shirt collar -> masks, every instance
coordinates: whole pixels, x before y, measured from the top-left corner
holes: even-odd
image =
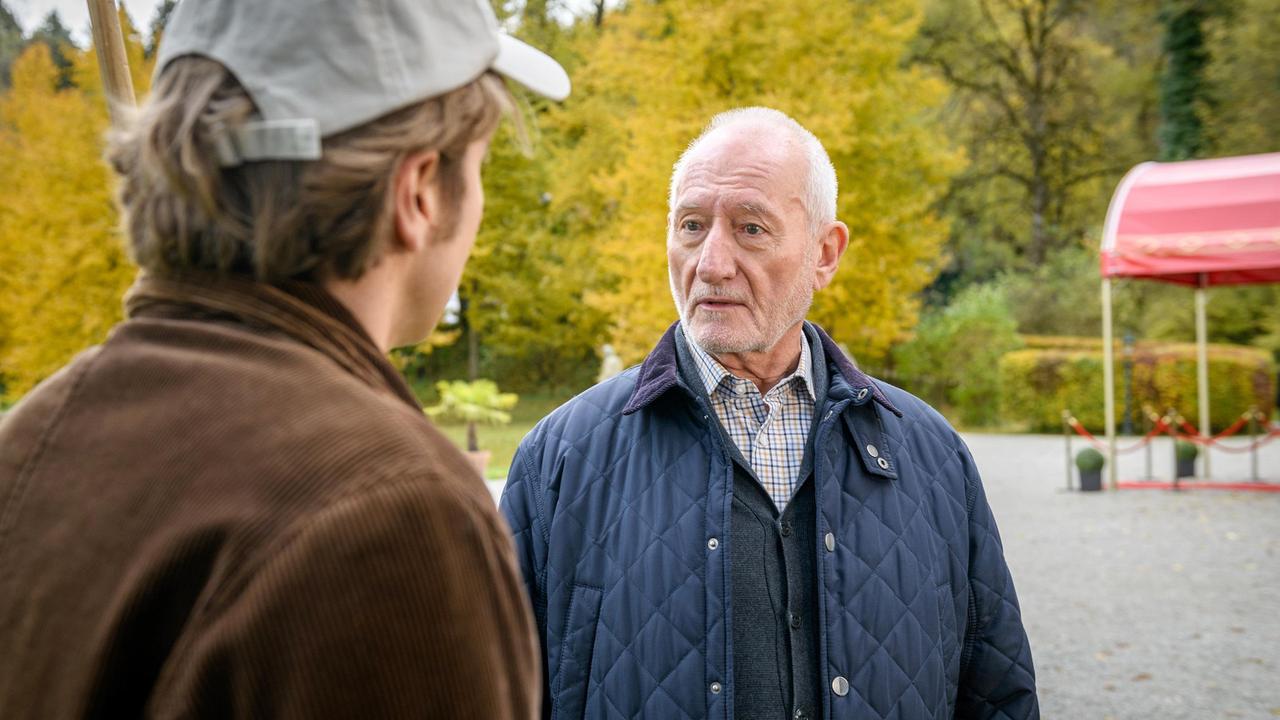
[[[709,396],[713,395],[725,382],[726,378],[730,378],[729,383],[736,381],[750,383],[734,375],[727,370],[711,355],[702,349],[692,337],[688,337],[688,345],[695,360],[695,366]],[[797,379],[801,380],[805,391],[811,401],[816,402],[813,376],[812,355],[803,331],[800,337],[800,357],[798,365],[794,372],[780,381],[776,387],[783,387]]]

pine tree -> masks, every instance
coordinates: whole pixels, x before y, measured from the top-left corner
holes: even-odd
[[[158,49],[159,43],[165,27],[176,5],[176,0],[163,0],[157,8],[152,20],[145,47],[145,57],[149,59],[154,57]]]
[[[1168,161],[1184,160],[1200,156],[1205,148],[1204,107],[1210,100],[1205,74],[1209,59],[1206,43],[1206,25],[1216,4],[1210,0],[1166,0],[1160,12],[1160,20],[1163,27],[1163,48],[1165,55],[1165,65],[1160,78],[1160,125],[1158,131],[1161,159]]]
[[[20,52],[23,44],[23,32],[15,17],[2,1],[0,3],[0,90],[7,88],[10,83],[10,67]]]
[[[73,82],[73,57],[77,49],[69,30],[63,23],[58,12],[54,9],[45,18],[41,25],[32,33],[30,41],[44,43],[48,48],[53,62],[58,70],[56,85],[59,90],[70,87]]]

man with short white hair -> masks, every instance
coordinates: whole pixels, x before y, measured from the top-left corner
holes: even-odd
[[[819,140],[776,109],[745,108],[716,116],[676,163],[671,184],[666,253],[678,318],[642,364],[583,393],[542,421],[520,445],[502,500],[543,642],[548,717],[560,718],[1038,718],[1032,659],[1011,579],[976,467],[957,433],[923,401],[861,372],[820,328],[804,320],[815,292],[827,287],[848,244],[848,228],[835,218],[836,174]]]

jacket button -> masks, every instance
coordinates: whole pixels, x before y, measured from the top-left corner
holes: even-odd
[[[889,468],[889,463],[885,458],[881,457],[882,458],[878,458],[877,463],[880,468],[886,470]]]
[[[866,397],[869,392],[867,388],[863,388],[857,393],[856,400],[861,401]]]
[[[871,444],[867,444],[866,449],[867,453],[873,458],[879,458],[879,452],[877,448]]]
[[[792,524],[788,521],[784,521],[781,525],[780,534],[784,537],[790,537],[793,533],[793,528]]]
[[[808,716],[803,709],[796,709],[793,714],[794,720],[807,720]]]
[[[833,552],[835,548],[835,539],[833,533],[827,532],[824,537],[824,542],[827,552]]]
[[[789,624],[792,629],[799,629],[800,625],[800,618],[798,614],[793,612],[789,614]]]
[[[718,694],[721,692],[722,688],[721,684],[718,682],[714,682],[710,684],[710,692],[713,694]]]
[[[707,545],[710,550],[715,550],[719,547],[719,543],[718,538],[712,537],[708,540]]]
[[[847,679],[842,676],[836,676],[832,682],[832,691],[838,696],[843,697],[847,695],[849,690],[849,685]]]

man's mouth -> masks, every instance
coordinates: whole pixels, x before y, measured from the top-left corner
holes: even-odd
[[[708,310],[717,311],[726,311],[743,305],[742,303],[722,298],[705,298],[696,302],[696,307]]]

